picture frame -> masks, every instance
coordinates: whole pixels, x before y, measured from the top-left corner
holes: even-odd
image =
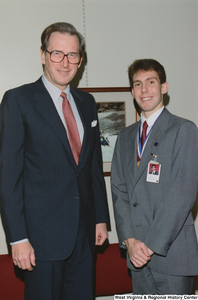
[[[138,120],[138,112],[134,105],[130,87],[102,87],[100,88],[79,88],[82,90],[90,93],[94,96],[97,106],[98,115],[99,123],[101,138],[101,146],[103,158],[103,168],[104,176],[110,176],[111,172],[111,165],[114,148],[117,136],[120,130],[132,124]],[[102,144],[102,139],[106,144],[107,145]],[[102,113],[104,120],[106,121],[102,121]],[[103,128],[106,128],[105,131]],[[108,142],[110,145],[109,147]]]

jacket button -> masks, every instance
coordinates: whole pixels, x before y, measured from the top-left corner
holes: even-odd
[[[137,203],[134,203],[133,206],[136,207],[137,205]]]
[[[79,197],[78,196],[74,196],[74,199],[79,199]]]

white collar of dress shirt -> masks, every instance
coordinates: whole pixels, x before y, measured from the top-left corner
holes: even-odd
[[[147,119],[141,115],[141,127],[145,120],[146,120],[148,125],[148,128],[151,128],[159,116],[162,112],[164,108],[164,106],[162,107],[147,118]]]
[[[49,93],[54,102],[57,102],[59,99],[61,92],[62,94],[62,91],[50,82],[49,81],[45,76],[43,73],[42,78],[42,80],[44,85]],[[65,92],[69,101],[70,101],[70,85],[68,85],[66,89],[63,92]]]

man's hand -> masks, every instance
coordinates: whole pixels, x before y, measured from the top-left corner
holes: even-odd
[[[128,251],[129,257],[131,261],[136,268],[139,268],[147,264],[147,263],[151,258],[151,256],[154,252],[150,249],[142,242],[138,240],[131,238],[128,239],[124,241]]]
[[[29,242],[23,242],[21,243],[12,245],[12,256],[14,264],[20,268],[24,270],[32,271],[33,269],[32,265],[33,266],[36,266],[35,259],[34,249],[33,248]]]
[[[100,245],[101,246],[108,237],[107,226],[106,228],[106,223],[98,223],[100,224],[96,224],[96,240],[95,244],[98,245]]]

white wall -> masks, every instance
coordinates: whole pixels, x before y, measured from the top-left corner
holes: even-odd
[[[198,120],[197,116],[198,108],[197,96],[198,92],[198,34],[197,30],[198,22],[198,0],[83,0],[36,0],[32,1],[24,0],[0,0],[0,39],[1,43],[0,50],[0,99],[7,89],[36,80],[42,73],[39,50],[40,46],[40,35],[44,28],[53,22],[62,21],[70,22],[75,25],[78,30],[86,36],[88,63],[84,73],[79,83],[79,87],[123,87],[128,86],[127,69],[134,59],[141,58],[154,58],[160,61],[165,67],[169,84],[169,92],[170,100],[168,108],[171,112],[192,120],[198,125]],[[106,178],[109,198],[112,231],[109,232],[110,242],[117,242],[111,202],[109,178]],[[7,253],[4,234],[0,226],[0,253]],[[196,226],[198,231],[198,220]]]

